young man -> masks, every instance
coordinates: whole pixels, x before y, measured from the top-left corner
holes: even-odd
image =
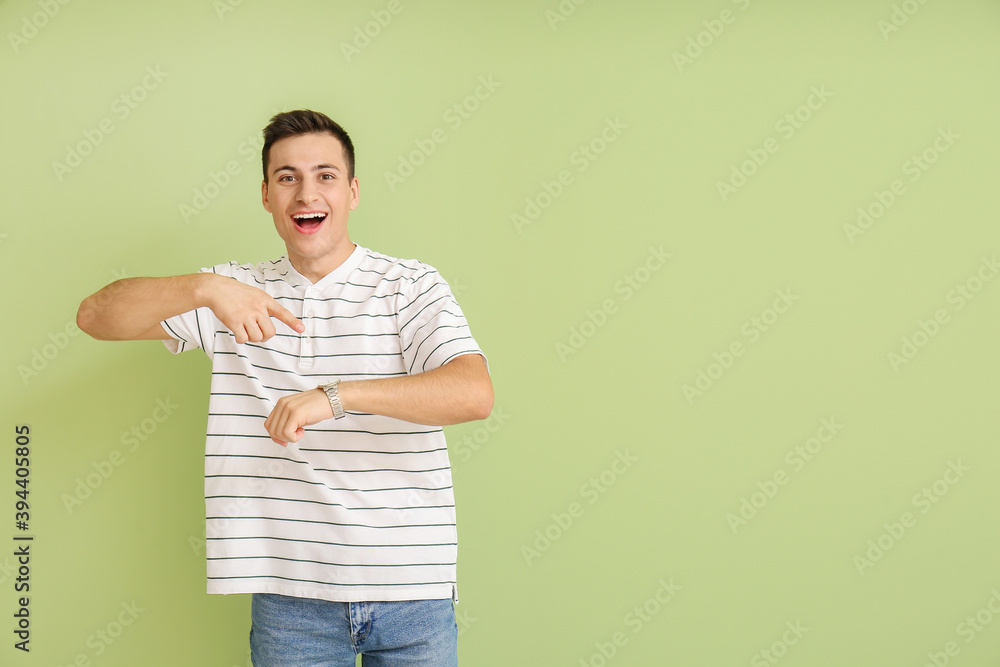
[[[254,265],[222,264],[193,275],[118,280],[83,301],[77,317],[80,328],[99,340],[161,339],[173,353],[200,347],[213,360],[206,454],[208,593],[253,593],[251,647],[254,666],[353,665],[358,652],[365,664],[446,666],[457,664],[455,623],[457,536],[450,466],[441,426],[488,417],[494,394],[485,360],[448,285],[432,267],[416,261],[391,258],[352,243],[347,232],[348,215],[360,203],[353,145],[345,130],[321,113],[300,110],[276,115],[264,130],[262,199],[288,252],[279,259]]]

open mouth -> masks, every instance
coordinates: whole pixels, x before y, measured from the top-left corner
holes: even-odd
[[[322,212],[311,212],[307,213],[293,214],[292,218],[298,230],[304,233],[312,233],[317,231],[327,216],[327,214]]]

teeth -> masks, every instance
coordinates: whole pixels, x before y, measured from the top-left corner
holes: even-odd
[[[296,219],[303,220],[308,219],[321,218],[325,217],[325,213],[310,213],[308,214],[299,214],[292,216]]]

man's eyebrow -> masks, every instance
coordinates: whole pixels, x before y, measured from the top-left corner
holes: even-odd
[[[342,171],[337,165],[331,164],[319,164],[311,168],[312,171],[331,170]],[[289,165],[285,165],[274,169],[273,173],[276,173],[280,171],[286,171],[297,172],[298,169]]]

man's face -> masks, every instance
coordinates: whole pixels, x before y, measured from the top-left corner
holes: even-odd
[[[285,242],[289,257],[297,268],[322,265],[324,258],[338,258],[341,262],[348,247],[353,250],[347,234],[348,213],[359,204],[358,179],[349,179],[342,145],[336,137],[327,133],[312,133],[283,138],[277,141],[270,147],[267,179],[262,185],[263,206],[272,216],[278,233]]]

